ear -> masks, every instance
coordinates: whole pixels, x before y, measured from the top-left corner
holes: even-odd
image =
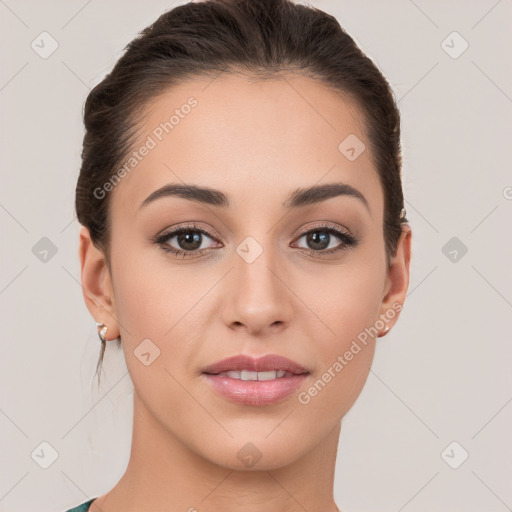
[[[386,321],[386,327],[380,333],[378,337],[386,336],[397,321],[405,300],[409,284],[410,270],[411,243],[412,233],[410,225],[404,223],[402,226],[402,232],[397,243],[397,248],[395,254],[391,257],[384,289],[383,297],[380,310],[380,317]]]
[[[81,279],[82,289],[86,305],[93,318],[98,322],[105,324],[108,328],[106,339],[111,340],[117,338],[120,334],[115,305],[112,282],[110,273],[104,253],[93,244],[88,228],[82,226],[80,231],[79,240],[79,254],[81,269]]]

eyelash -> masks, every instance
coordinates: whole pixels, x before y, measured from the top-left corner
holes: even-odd
[[[205,251],[208,252],[214,248],[186,251],[174,248],[168,245],[167,241],[177,235],[189,232],[200,233],[210,238],[215,239],[211,234],[194,224],[182,226],[175,229],[157,236],[153,241],[157,245],[161,247],[166,253],[170,253],[178,257],[187,258],[201,253]],[[310,233],[315,232],[321,232],[330,234],[340,239],[342,243],[336,247],[331,249],[318,251],[301,248],[310,255],[316,256],[321,255],[326,255],[345,250],[351,247],[355,247],[358,243],[354,237],[342,231],[331,224],[321,224],[323,225],[314,226],[299,235],[297,240]]]

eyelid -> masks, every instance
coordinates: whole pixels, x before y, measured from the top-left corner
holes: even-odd
[[[156,235],[153,240],[155,240],[164,236],[169,236],[178,232],[182,230],[187,230],[187,229],[201,232],[207,236],[211,237],[222,238],[215,230],[208,225],[201,222],[191,221],[184,224],[179,224],[175,226],[171,226],[166,228]]]
[[[349,237],[354,238],[351,232],[345,228],[331,221],[318,221],[302,229],[295,237],[299,237],[304,235],[315,229],[322,229],[331,228],[335,230],[340,232]]]
[[[181,225],[173,226],[166,228],[154,237],[154,240],[175,234],[179,231],[189,229],[198,231],[210,237],[222,238],[214,229],[209,226],[208,227],[200,222],[192,221]],[[353,237],[349,230],[346,229],[331,221],[316,221],[316,222],[304,228],[299,232],[294,235],[294,239],[308,233],[314,229],[331,228],[341,232],[349,237]],[[213,234],[209,231],[213,231]]]

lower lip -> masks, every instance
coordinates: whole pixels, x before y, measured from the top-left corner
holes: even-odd
[[[309,374],[295,375],[291,377],[284,377],[266,381],[246,381],[239,379],[233,379],[229,377],[209,374],[203,374],[206,378],[207,382],[220,394],[226,398],[239,404],[248,405],[266,405],[278,402],[290,395],[299,388]]]

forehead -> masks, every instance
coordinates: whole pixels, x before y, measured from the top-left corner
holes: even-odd
[[[383,207],[378,177],[372,162],[362,116],[354,102],[317,81],[300,75],[288,74],[278,78],[258,80],[231,74],[223,74],[215,78],[195,78],[169,89],[151,101],[138,125],[138,139],[132,149],[135,153],[120,184],[114,190],[116,207],[127,211],[139,206],[150,193],[168,183],[194,183],[221,190],[232,198],[233,207],[248,205],[255,200],[282,204],[285,195],[294,189],[320,183],[344,182],[361,190],[376,211]],[[344,151],[355,143],[357,152],[367,147],[356,159],[348,158]]]

